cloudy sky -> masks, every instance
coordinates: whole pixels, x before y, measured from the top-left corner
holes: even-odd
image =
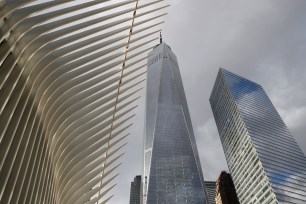
[[[180,68],[195,133],[202,166],[206,180],[216,180],[219,173],[227,168],[217,130],[208,101],[219,67],[222,67],[261,84],[291,131],[304,152],[306,154],[306,128],[305,124],[306,118],[306,0],[234,0],[230,1],[220,0],[172,0],[171,7],[167,9],[169,14],[165,18],[166,22],[163,26],[163,33],[164,39],[177,56]],[[117,204],[127,204],[129,200],[130,183],[134,176],[142,173],[143,147],[143,125],[144,107],[142,102],[137,111],[133,133],[128,139],[129,143],[125,150],[126,154],[123,160],[124,164],[120,168],[120,177],[117,181],[117,188],[112,192],[115,196],[110,203]],[[146,92],[142,92],[143,98]]]

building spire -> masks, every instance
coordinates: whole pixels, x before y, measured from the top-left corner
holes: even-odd
[[[162,33],[160,31],[160,43],[161,45],[163,41],[162,38]]]

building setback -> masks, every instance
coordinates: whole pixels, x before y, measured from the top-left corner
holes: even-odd
[[[222,69],[220,69],[210,98],[210,102],[219,133],[230,172],[232,176],[239,200],[240,204],[251,203],[292,203],[299,204],[306,203],[306,158],[290,132],[261,86],[249,80]]]
[[[205,185],[207,193],[208,203],[211,204],[215,204],[216,202],[215,203],[216,191],[216,182],[214,181],[205,181]]]
[[[133,182],[131,182],[130,197],[130,204],[140,204],[141,202],[140,203],[141,195],[140,197],[141,189],[141,177],[140,175],[135,177]]]
[[[176,57],[167,44],[161,42],[149,55],[148,64],[147,87],[146,112],[145,129],[145,149],[144,174],[143,178],[147,177],[144,187],[144,203],[148,203],[152,204],[159,203],[207,203],[203,177],[195,140],[182,81]]]
[[[239,204],[239,203],[236,192],[235,187],[230,174],[224,171],[222,171],[218,179],[217,178],[216,191],[215,203],[218,204]]]

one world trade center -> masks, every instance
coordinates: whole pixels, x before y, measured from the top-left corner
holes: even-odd
[[[143,190],[143,202],[148,204],[163,203],[173,203],[204,204],[208,203],[205,189],[203,176],[200,163],[190,116],[178,64],[176,57],[167,44],[161,42],[161,44],[157,45],[149,55],[148,65],[145,128],[144,161]]]

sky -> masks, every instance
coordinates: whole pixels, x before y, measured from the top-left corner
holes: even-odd
[[[306,1],[302,0],[234,0],[230,1],[222,0],[173,0],[167,10],[168,15],[163,19],[167,22],[163,25],[163,38],[177,56],[190,112],[205,180],[215,180],[222,170],[228,170],[218,133],[209,103],[209,98],[219,67],[222,67],[230,71],[247,78],[263,86],[267,94],[296,139],[302,150],[306,153],[306,128],[305,124],[306,118],[306,24]],[[129,204],[130,183],[135,176],[142,173],[143,149],[143,127],[145,90],[143,91],[133,128],[132,133],[127,140],[128,144],[125,149],[126,154],[122,160],[123,163],[119,170],[120,176],[116,181],[117,185],[113,192],[114,197],[109,203],[116,204]]]
[[[209,102],[209,98],[219,69],[221,67],[251,80],[262,85],[272,102],[291,131],[301,148],[306,155],[306,128],[305,124],[306,118],[306,18],[306,0],[300,0],[202,0],[166,0],[160,4],[172,4],[165,10],[169,13],[155,22],[166,21],[162,26],[163,39],[177,56],[191,117],[204,176],[206,181],[215,181],[222,170],[228,170],[222,147]],[[124,148],[125,156],[119,160],[123,164],[116,170],[119,175],[114,182],[118,184],[111,192],[114,196],[109,203],[114,204],[129,204],[130,184],[136,175],[142,174],[143,159],[144,122],[146,87],[138,94],[142,97],[138,102],[139,107],[135,110],[136,115],[133,120],[134,125],[130,130],[131,135],[123,142],[129,142]],[[122,11],[123,7],[119,7],[115,9],[99,13],[95,17],[90,16],[60,27],[53,27],[54,31],[85,21]],[[132,9],[129,13],[98,23],[99,26],[121,18],[131,18]],[[93,34],[89,38],[123,26],[130,26],[130,21]],[[81,3],[88,2],[88,0],[70,1],[64,6],[69,7]],[[125,0],[112,0],[110,1],[101,1],[101,5],[111,5]],[[154,16],[156,14],[136,18],[135,22]],[[84,10],[80,10],[68,14],[73,15],[83,14]],[[43,11],[38,14],[61,8],[64,5],[59,5],[47,11]],[[44,23],[53,22],[63,17],[58,16]],[[30,5],[46,2],[52,0],[39,0]],[[155,0],[141,0],[139,4],[144,4]],[[134,5],[126,5],[125,9],[134,8]],[[131,48],[132,48],[141,42],[133,42]],[[122,32],[109,38],[121,36]],[[116,43],[126,42],[126,38]],[[111,52],[100,58],[113,54]],[[135,30],[143,28],[139,25]],[[155,37],[159,37],[159,33],[155,33]],[[100,44],[100,40],[92,44]],[[126,52],[125,44],[122,51]],[[91,9],[99,8],[94,5]],[[98,25],[93,25],[88,28],[92,28]],[[82,29],[74,32],[80,33]],[[123,34],[128,34],[129,30]],[[8,0],[12,2],[17,0]]]

